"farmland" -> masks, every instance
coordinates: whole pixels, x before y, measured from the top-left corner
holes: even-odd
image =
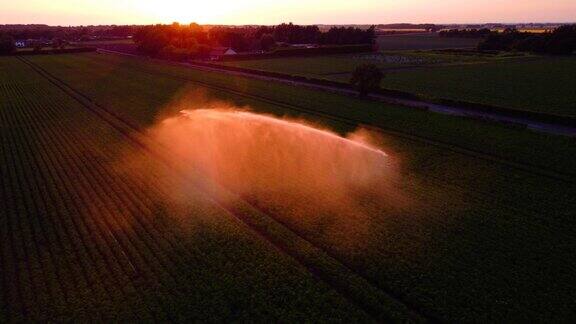
[[[478,61],[478,58],[462,57],[451,55],[447,55],[428,53],[424,54],[415,52],[403,52],[401,53],[389,52],[383,53],[363,53],[339,55],[332,55],[308,57],[296,57],[282,58],[260,59],[236,61],[225,61],[220,63],[227,66],[234,66],[258,70],[278,72],[294,75],[299,75],[320,78],[332,79],[349,78],[353,70],[359,65],[365,63],[370,63],[374,64],[384,71],[395,70],[441,64],[453,64]]]
[[[434,63],[434,60],[417,57],[413,58],[405,56],[385,56],[369,54],[347,54],[345,55],[334,55],[314,57],[293,57],[278,59],[278,58],[222,62],[223,65],[247,68],[264,71],[280,72],[292,75],[298,75],[314,77],[329,78],[339,75],[345,75],[349,76],[356,66],[364,62],[374,63],[380,68],[384,70],[394,68]]]
[[[391,72],[383,82],[383,87],[406,91],[428,97],[453,99],[477,103],[543,112],[561,115],[576,116],[576,94],[573,90],[576,86],[576,81],[573,77],[573,73],[576,69],[576,57],[544,57],[539,59],[497,62],[486,64],[444,67],[438,67],[428,70],[416,70],[397,72]]]
[[[377,43],[380,50],[427,50],[453,48],[474,48],[479,43],[479,39],[457,38],[444,38],[435,33],[412,33],[414,34],[391,35],[377,37]]]
[[[34,57],[33,61],[44,62],[49,69],[52,64],[59,68],[51,70],[57,75],[65,76],[70,83],[82,88],[83,94],[101,98],[101,103],[106,106],[117,107],[118,111],[146,126],[150,126],[157,117],[159,107],[163,107],[188,85],[194,82],[209,94],[214,93],[226,100],[231,100],[239,106],[248,105],[255,108],[264,105],[264,109],[275,110],[282,114],[294,114],[293,110],[279,109],[278,105],[287,104],[300,110],[317,112],[374,125],[394,131],[405,130],[407,134],[495,155],[519,162],[532,162],[540,166],[561,171],[571,171],[574,160],[571,155],[574,150],[571,139],[545,135],[488,124],[484,124],[460,118],[444,116],[346,97],[304,89],[297,89],[301,95],[294,96],[294,87],[267,82],[242,78],[231,79],[226,75],[191,70],[168,64],[147,64],[146,60],[132,59],[122,59],[114,55],[75,55],[73,61],[69,56]],[[72,73],[67,73],[81,68],[89,73],[89,78]],[[151,93],[142,79],[154,84],[158,90]],[[111,80],[120,83],[129,88],[130,92],[118,86],[109,87]],[[522,144],[528,142],[533,144],[529,146]],[[244,93],[249,87],[250,93]],[[132,71],[125,75],[126,70]],[[131,77],[136,74],[138,78]]]
[[[329,55],[310,57],[294,57],[222,62],[223,65],[236,66],[267,71],[273,71],[296,75],[319,77],[334,79],[348,78],[356,66],[363,63],[373,63],[383,70],[398,70],[428,65],[465,63],[486,61],[487,57],[461,56],[429,52],[425,50],[437,50],[455,48],[474,48],[478,41],[473,39],[444,38],[434,34],[424,33],[426,34],[412,34],[379,36],[377,42],[380,52],[376,53],[363,53],[340,55]]]
[[[317,57],[311,58],[289,58],[223,62],[222,64],[258,70],[278,72],[288,74],[327,79],[347,83],[355,67],[363,63],[373,63],[382,69],[386,75],[380,87],[411,93],[428,100],[445,99],[523,110],[570,116],[576,116],[575,93],[572,89],[576,86],[572,73],[576,67],[576,57],[499,57],[463,56],[426,52],[403,51],[405,52],[385,52],[381,54],[348,56]]]
[[[137,59],[95,54],[29,57],[26,63],[15,58],[1,58],[0,67],[3,100],[0,107],[3,195],[1,220],[3,291],[0,307],[16,319],[106,319],[231,320],[256,319],[365,321],[369,319],[463,321],[532,321],[569,320],[574,314],[573,269],[575,265],[574,212],[576,208],[573,166],[576,156],[573,140],[490,124],[256,80],[238,78]],[[150,169],[133,171],[153,175],[151,182],[128,176],[110,167],[122,152],[141,150],[122,125],[90,105],[102,106],[114,116],[142,130],[156,123],[174,100],[199,91],[203,96],[185,100],[183,106],[208,108],[213,99],[265,113],[310,120],[344,134],[362,123],[381,128],[385,150],[400,160],[400,178],[393,188],[406,194],[414,204],[404,205],[364,197],[365,215],[343,228],[327,214],[310,219],[294,217],[296,211],[277,209],[277,201],[265,192],[246,200],[259,211],[244,205],[218,207],[208,194],[191,188],[184,208],[186,217],[172,218],[168,194],[160,189],[156,156],[144,154]],[[367,223],[371,225],[356,245],[350,246],[345,238]]]
[[[0,209],[1,273],[0,321],[36,320],[41,321],[95,320],[164,321],[259,318],[308,319],[328,320],[337,318],[366,319],[366,314],[334,292],[333,288],[317,280],[299,264],[255,236],[246,226],[201,194],[191,191],[187,199],[186,217],[179,223],[165,215],[170,209],[170,199],[149,184],[138,182],[139,177],[128,177],[109,166],[118,152],[136,149],[121,133],[25,64],[14,58],[3,58],[0,65],[2,73],[1,146],[2,205]],[[198,236],[189,233],[181,228],[193,228]]]

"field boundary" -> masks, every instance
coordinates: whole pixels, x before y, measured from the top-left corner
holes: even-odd
[[[226,62],[235,61],[239,61],[257,59],[264,59],[288,57],[309,57],[326,55],[360,53],[365,53],[374,52],[374,45],[368,44],[358,44],[356,45],[343,45],[325,46],[309,48],[285,49],[279,49],[268,53],[258,54],[239,54],[226,56],[222,56],[218,61]]]
[[[98,49],[94,47],[83,47],[81,48],[75,48],[55,49],[51,49],[36,51],[17,51],[12,53],[6,54],[0,54],[0,56],[32,56],[39,55],[62,54],[66,54],[81,53],[94,52]]]
[[[440,322],[435,315],[405,300],[400,296],[383,287],[374,285],[367,279],[330,254],[322,248],[315,245],[268,214],[256,208],[241,198],[223,189],[211,189],[216,191],[207,193],[213,201],[224,210],[254,232],[258,236],[273,247],[297,262],[313,275],[333,288],[334,290],[378,321],[407,322]],[[141,138],[142,134],[138,127],[111,111],[97,104],[88,97],[37,65],[23,58],[19,59],[53,84],[123,135],[132,143],[177,172],[181,172],[181,167],[163,158],[164,149],[155,145],[152,147]]]

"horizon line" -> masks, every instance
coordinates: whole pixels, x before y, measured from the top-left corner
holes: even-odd
[[[88,24],[59,24],[35,23],[8,23],[0,24],[0,26],[23,25],[39,25],[51,27],[70,27],[101,26],[142,26],[162,24],[168,24],[178,23],[184,25],[195,23],[202,26],[273,26],[285,23],[287,24],[292,23],[296,25],[311,26],[315,25],[320,26],[340,26],[355,25],[359,26],[408,24],[415,25],[477,25],[500,24],[504,25],[527,24],[576,24],[576,21],[535,21],[513,22],[497,22],[493,21],[485,22],[457,22],[445,23],[423,22],[398,22],[376,23],[317,23],[305,24],[290,22],[290,21],[271,24],[255,24],[245,23],[241,24],[213,23],[181,22],[177,21],[173,21],[171,22],[136,23],[110,23]]]

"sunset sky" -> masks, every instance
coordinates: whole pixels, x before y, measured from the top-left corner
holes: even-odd
[[[484,22],[572,22],[576,20],[576,0],[380,0],[298,0],[282,1],[260,0],[216,0],[212,1],[158,0],[145,1],[129,0],[0,0],[0,24],[21,23],[42,23],[55,25],[120,24],[168,23],[173,21],[221,24],[273,24],[289,21],[302,24],[313,24],[356,23],[360,24],[406,22],[456,23],[465,22],[471,23]]]

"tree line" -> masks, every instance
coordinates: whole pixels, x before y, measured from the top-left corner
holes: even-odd
[[[557,54],[562,55],[571,54],[576,51],[576,25],[564,25],[550,32],[537,34],[526,32],[521,32],[515,29],[507,29],[501,33],[492,33],[481,42],[478,47],[481,50],[499,50],[512,51],[510,50],[547,54]]]
[[[8,35],[15,39],[21,39],[25,40],[29,39],[46,40],[57,38],[69,41],[77,41],[83,38],[88,39],[91,37],[96,37],[100,38],[105,37],[115,38],[133,36],[141,26],[133,25],[121,25],[85,26],[52,26],[35,24],[37,25],[0,25],[0,33]]]
[[[565,55],[574,53],[576,50],[576,25],[563,25],[549,32],[540,33],[522,32],[514,28],[507,28],[502,32],[485,29],[469,29],[461,30],[455,29],[440,32],[440,36],[445,37],[483,38],[479,44],[477,49],[482,50],[517,51],[545,54],[550,54]]]
[[[138,46],[138,50],[143,53],[149,55],[172,59],[182,59],[195,56],[204,56],[208,54],[211,48],[208,36],[203,27],[197,24],[182,25],[175,23],[171,25],[151,25],[140,28],[134,35],[134,39]]]
[[[374,44],[376,36],[374,27],[363,29],[353,27],[333,27],[323,33],[318,26],[314,25],[303,26],[290,23],[285,23],[275,26],[244,26],[240,27],[224,26],[201,26],[194,23],[187,25],[174,23],[170,25],[157,25],[139,26],[135,25],[119,26],[75,26],[71,27],[40,25],[0,25],[0,51],[8,53],[14,50],[13,41],[20,39],[79,41],[86,41],[91,39],[124,38],[132,36],[136,42],[139,50],[147,55],[178,59],[207,56],[211,48],[220,46],[231,48],[238,52],[270,51],[276,48],[296,44],[337,45]]]
[[[279,47],[298,44],[334,45],[374,44],[376,36],[374,26],[367,29],[362,29],[351,27],[333,27],[323,33],[318,26],[313,25],[305,26],[286,23],[275,26],[253,26],[233,27],[225,26],[203,27],[197,24],[183,25],[174,23],[170,25],[151,25],[142,27],[133,35],[140,51],[148,55],[177,59],[206,56],[212,47],[218,46],[231,48],[238,52],[257,51],[269,51]]]

